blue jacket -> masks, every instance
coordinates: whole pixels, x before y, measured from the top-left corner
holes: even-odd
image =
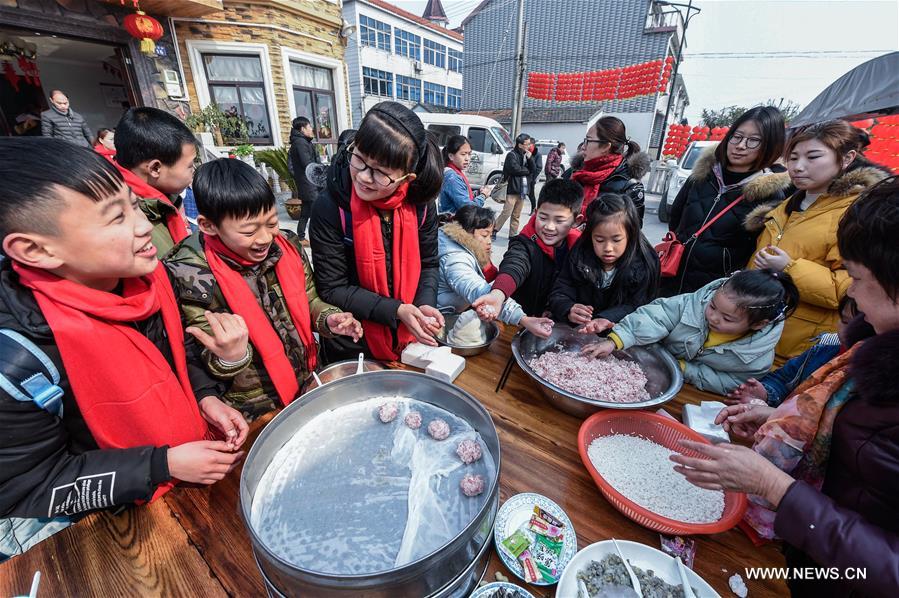
[[[439,213],[454,213],[459,209],[466,205],[473,204],[483,208],[486,198],[483,194],[477,194],[472,200],[469,196],[467,183],[460,174],[451,168],[447,167],[444,170],[444,180],[439,197]]]
[[[439,259],[439,269],[437,303],[438,309],[452,308],[456,314],[468,309],[474,300],[491,291],[491,284],[485,279],[482,268],[489,263],[489,257],[484,249],[474,244],[474,238],[457,223],[451,222],[442,227],[438,233]],[[521,307],[515,300],[510,298],[505,301],[498,317],[502,322],[517,325],[525,314]]]
[[[818,369],[839,354],[841,347],[839,339],[834,332],[820,335],[818,342],[806,351],[788,361],[780,368],[768,374],[759,381],[766,389],[768,393],[767,401],[770,406],[777,407],[786,399],[788,395]]]

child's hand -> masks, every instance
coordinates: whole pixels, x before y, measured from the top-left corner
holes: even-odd
[[[207,396],[199,402],[200,411],[204,419],[223,434],[227,443],[232,451],[241,446],[248,436],[248,424],[240,413],[214,396]]]
[[[426,315],[423,310],[411,304],[402,304],[397,311],[397,318],[405,325],[416,341],[426,345],[434,347],[439,346],[433,336],[437,332],[430,332],[438,322],[436,317]]]
[[[208,334],[198,327],[192,326],[185,330],[192,335],[205,347],[217,357],[222,360],[234,363],[243,360],[247,354],[248,336],[248,329],[244,320],[240,315],[227,313],[216,313],[207,310],[204,314],[213,335]]]
[[[540,338],[548,338],[552,333],[554,322],[548,318],[544,318],[524,316],[520,320],[519,324],[531,333]]]
[[[588,322],[578,329],[578,333],[585,334],[598,334],[613,327],[616,324],[604,318],[596,318]]]
[[[363,328],[361,323],[353,317],[352,313],[346,312],[342,312],[329,315],[326,320],[327,325],[329,329],[333,334],[347,336],[352,338],[354,342],[358,342],[363,335]]]
[[[750,378],[744,383],[740,385],[729,393],[723,402],[730,405],[737,404],[747,404],[754,400],[760,400],[767,403],[768,393],[767,388],[754,378]]]
[[[582,354],[591,356],[595,358],[601,358],[606,357],[616,350],[616,344],[612,341],[607,339],[596,343],[592,343],[583,347],[581,351]]]
[[[481,320],[487,322],[495,321],[502,309],[503,304],[505,300],[505,294],[498,290],[492,290],[491,292],[476,299],[471,306],[476,312]]]
[[[233,452],[228,443],[221,441],[195,441],[176,446],[168,449],[167,454],[168,468],[172,478],[191,483],[212,484],[222,479],[235,468],[244,455],[243,451]]]
[[[594,307],[576,303],[570,309],[568,317],[571,322],[578,325],[586,324],[591,320]]]

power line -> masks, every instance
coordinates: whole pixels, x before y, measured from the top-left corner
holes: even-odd
[[[504,32],[502,40],[498,47],[492,69],[486,85],[484,87],[481,98],[478,104],[477,113],[480,112],[488,91],[492,85],[493,79],[499,59],[500,53],[505,45],[507,39],[511,29],[512,20],[516,13],[511,11],[510,12],[510,17]]]

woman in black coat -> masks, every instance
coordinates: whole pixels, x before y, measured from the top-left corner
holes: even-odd
[[[301,241],[306,239],[306,228],[309,221],[312,206],[318,191],[317,187],[306,177],[306,169],[309,164],[320,163],[319,155],[312,142],[314,135],[312,124],[306,117],[297,117],[292,122],[292,128],[290,134],[290,141],[289,158],[292,172],[297,188],[297,193],[302,203],[301,212],[297,227],[297,234]]]

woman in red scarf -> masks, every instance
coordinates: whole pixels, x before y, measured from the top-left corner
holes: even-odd
[[[644,190],[640,179],[648,172],[649,158],[645,152],[641,152],[640,145],[627,137],[624,123],[616,117],[609,116],[601,118],[588,129],[586,136],[579,147],[579,153],[574,160],[583,164],[576,166],[571,178],[584,186],[584,198],[581,214],[585,215],[589,205],[602,193],[617,193],[629,198],[637,210],[642,225],[644,210]]]
[[[455,214],[458,210],[467,205],[474,205],[478,207],[483,207],[487,197],[492,189],[493,185],[486,185],[480,189],[476,196],[465,173],[471,161],[472,148],[468,139],[462,135],[454,135],[448,139],[442,151],[442,156],[445,164],[443,185],[440,192],[439,205],[440,214]]]
[[[116,154],[116,149],[114,143],[114,129],[100,128],[98,131],[96,139],[93,148],[96,152],[108,158],[113,158]]]
[[[351,313],[363,323],[364,337],[357,342],[349,338],[322,339],[326,360],[351,358],[361,352],[382,360],[397,360],[404,346],[415,340],[436,347],[433,336],[444,324],[443,318],[435,307],[439,266],[437,254],[437,210],[434,202],[442,183],[442,167],[439,150],[414,112],[397,103],[381,102],[368,111],[351,143],[335,157],[328,172],[325,190],[313,207],[310,235],[317,290],[323,300]]]

